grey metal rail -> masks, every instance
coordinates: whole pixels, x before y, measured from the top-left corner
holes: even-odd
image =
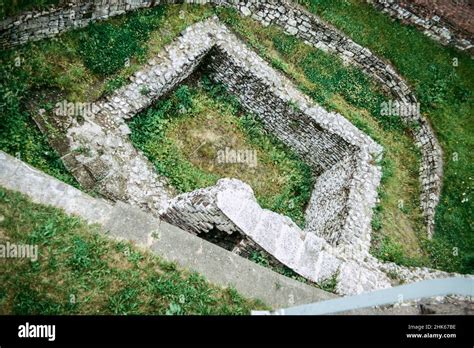
[[[449,295],[474,296],[474,278],[453,277],[450,278],[427,280],[380,290],[363,294],[335,299],[271,311],[252,311],[252,315],[319,315],[330,314],[347,311],[397,303],[418,299]]]

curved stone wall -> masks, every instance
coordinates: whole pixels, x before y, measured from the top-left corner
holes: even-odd
[[[345,61],[356,65],[379,82],[383,88],[404,104],[417,103],[417,99],[404,80],[390,64],[386,63],[376,56],[369,50],[357,44],[333,27],[294,3],[287,1],[246,1],[237,3],[229,0],[226,5],[237,7],[243,15],[250,16],[265,25],[274,24],[283,28],[288,34],[297,36],[302,39],[308,44],[320,49],[337,54]],[[421,208],[425,218],[429,238],[434,233],[434,223],[435,209],[438,203],[441,192],[443,169],[442,151],[432,127],[424,116],[417,114],[408,116],[399,116],[407,124],[413,135],[416,144],[420,149],[422,157],[420,166]]]
[[[418,1],[382,0],[367,0],[367,2],[372,3],[374,7],[392,17],[401,20],[402,22],[414,25],[421,29],[425,35],[437,41],[443,45],[452,45],[462,51],[467,51],[472,55],[474,51],[472,32],[469,32],[463,28],[436,11],[436,7],[459,7],[458,11],[462,11],[469,10],[469,4],[454,1],[450,2],[445,0],[444,3],[440,0],[438,4],[425,2],[425,6],[416,3]],[[465,23],[466,26],[472,25],[472,9],[471,11],[471,23]],[[469,17],[469,11],[465,14]]]

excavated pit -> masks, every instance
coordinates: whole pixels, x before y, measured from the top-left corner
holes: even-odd
[[[187,28],[178,39],[167,47],[131,78],[131,83],[104,100],[97,102],[97,112],[80,123],[76,120],[55,117],[56,121],[66,126],[60,137],[61,148],[57,148],[66,166],[81,184],[112,200],[122,201],[138,206],[183,229],[221,243],[225,247],[244,254],[251,250],[263,250],[281,263],[308,279],[317,283],[337,276],[337,293],[353,294],[390,286],[390,281],[385,272],[397,267],[383,266],[369,254],[372,210],[376,202],[381,171],[376,162],[381,159],[382,148],[339,114],[326,111],[297,89],[290,80],[272,68],[254,52],[248,48],[215,17]],[[213,186],[177,195],[166,178],[159,176],[146,157],[131,144],[126,121],[149,107],[195,73],[199,69],[207,71],[215,82],[224,84],[228,91],[237,97],[245,110],[258,116],[265,128],[295,152],[310,166],[317,177],[312,196],[306,212],[306,227],[303,231],[289,218],[261,208],[256,201],[251,188],[243,182],[233,179],[221,179]],[[435,273],[422,270],[418,272],[406,271],[406,277],[430,277]],[[38,124],[48,134],[44,117],[37,117]],[[76,151],[83,146],[87,147],[86,153]],[[150,93],[141,93],[144,88]]]

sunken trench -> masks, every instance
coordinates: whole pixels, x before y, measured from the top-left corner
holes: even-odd
[[[320,282],[339,275],[339,293],[355,293],[389,286],[389,279],[372,264],[361,261],[369,258],[372,209],[375,205],[381,173],[376,161],[381,158],[382,148],[339,114],[327,111],[314,103],[297,89],[288,78],[272,68],[214,17],[189,27],[172,43],[130,78],[131,82],[103,100],[97,101],[94,113],[81,121],[50,115],[59,123],[66,125],[60,135],[62,147],[58,149],[66,166],[81,184],[111,200],[127,202],[151,212],[163,220],[244,255],[254,252],[262,252],[311,281]],[[224,85],[228,92],[236,97],[245,111],[256,116],[266,130],[297,154],[310,168],[315,181],[305,214],[306,223],[304,231],[288,217],[262,208],[249,185],[237,179],[221,179],[214,185],[177,195],[169,179],[158,173],[142,151],[138,150],[130,140],[131,132],[128,124],[134,117],[162,100],[189,78],[194,79],[199,72],[206,72],[214,83]],[[46,122],[42,114],[38,123]]]

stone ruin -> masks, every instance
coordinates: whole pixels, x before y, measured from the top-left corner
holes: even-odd
[[[441,1],[435,2],[423,0],[410,1],[402,0],[366,0],[370,3],[377,9],[395,19],[399,19],[403,23],[411,24],[419,28],[427,36],[437,41],[443,45],[452,45],[461,51],[465,51],[472,56],[474,55],[474,38],[472,26],[473,21],[472,18],[473,13],[472,2],[450,1]]]
[[[189,27],[172,43],[130,78],[131,82],[108,97],[97,102],[92,114],[80,119],[65,116],[40,114],[35,116],[35,120],[42,131],[47,134],[53,147],[59,152],[67,168],[85,189],[94,190],[110,200],[129,203],[149,212],[189,232],[212,240],[211,234],[226,242],[223,246],[243,255],[253,250],[263,251],[274,260],[290,268],[305,278],[318,283],[334,278],[337,282],[336,292],[344,295],[360,293],[391,286],[391,279],[387,274],[396,274],[399,279],[407,282],[451,275],[443,272],[422,268],[409,268],[379,261],[369,254],[372,210],[376,203],[381,170],[377,163],[382,155],[382,148],[339,114],[327,111],[314,103],[297,89],[289,79],[272,68],[214,17]],[[257,116],[266,129],[291,148],[311,167],[316,180],[306,214],[306,227],[303,231],[289,218],[259,207],[249,185],[235,179],[222,179],[214,186],[178,195],[165,177],[159,175],[145,156],[132,145],[128,136],[130,132],[126,121],[150,106],[198,70],[205,70],[214,82],[221,83],[240,100],[243,108]],[[58,131],[51,132],[51,126]]]
[[[401,104],[417,104],[417,99],[407,83],[390,64],[379,58],[368,49],[359,45],[339,31],[302,7],[290,1],[284,0],[199,0],[190,2],[235,8],[244,16],[249,16],[266,26],[272,24],[281,27],[287,34],[296,36],[309,45],[337,55],[346,62],[357,66],[373,78]],[[135,10],[165,4],[182,3],[187,1],[169,0],[75,0],[60,7],[39,11],[27,12],[16,17],[8,18],[0,22],[0,47],[7,48],[28,42],[50,37],[69,30],[84,27],[92,22],[103,20]],[[401,120],[407,124],[421,153],[420,174],[420,203],[429,239],[434,234],[435,209],[440,197],[443,172],[443,162],[442,149],[428,120],[421,113],[407,116],[400,115]]]

